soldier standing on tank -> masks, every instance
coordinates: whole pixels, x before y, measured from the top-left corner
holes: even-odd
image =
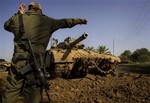
[[[19,59],[22,58],[29,58],[28,56],[29,52],[24,50],[19,44],[22,39],[22,38],[26,37],[30,40],[34,51],[38,54],[44,58],[43,56],[45,52],[50,38],[53,32],[54,32],[59,29],[68,28],[70,28],[78,24],[87,24],[87,20],[86,19],[74,18],[60,19],[56,19],[46,16],[42,14],[42,8],[40,4],[36,2],[32,2],[28,5],[28,9],[26,13],[25,11],[26,5],[22,4],[19,9],[19,12],[6,21],[4,25],[5,30],[6,30],[13,33],[14,35],[14,53],[13,53],[11,69],[9,71],[7,79],[7,86],[6,91],[3,96],[2,99],[2,103],[16,103],[18,96],[19,98],[20,93],[22,93],[25,99],[25,103],[39,103],[41,100],[41,88],[38,87],[34,85],[26,86],[24,82],[24,81],[29,80],[35,79],[35,76],[33,72],[26,74],[26,76],[22,76],[20,72],[21,69],[29,63],[26,59]],[[19,19],[19,15],[22,15],[22,19],[23,23],[20,25]],[[20,29],[24,28],[22,29],[24,29],[23,33],[20,34]],[[21,26],[22,28],[19,27]]]

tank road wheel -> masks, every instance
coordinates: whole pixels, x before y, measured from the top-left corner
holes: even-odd
[[[59,64],[54,64],[50,67],[53,68],[48,72],[50,72],[51,78],[57,78],[61,77],[60,68]]]
[[[76,60],[73,68],[71,72],[72,79],[73,78],[81,78],[86,76],[88,72],[88,66],[86,62],[85,63],[84,59],[80,58]]]
[[[62,74],[61,73],[61,68],[59,64],[57,64],[55,65],[54,76],[56,78],[61,78]]]
[[[2,65],[0,67],[0,72],[6,71],[7,69],[7,67]]]
[[[69,78],[70,76],[70,72],[73,64],[69,64],[68,62],[68,64],[66,63],[64,64],[54,64],[54,66],[52,70],[50,71],[51,73],[51,77],[54,78]]]
[[[114,68],[113,63],[112,64],[109,60],[103,59],[99,65],[97,66],[101,69],[99,71],[100,73],[105,75],[111,73],[112,72]]]

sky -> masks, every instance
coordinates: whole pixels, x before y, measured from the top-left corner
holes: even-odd
[[[52,38],[57,38],[60,42],[64,39],[69,36],[74,38],[78,37],[84,33],[84,32],[88,33],[88,37],[81,43],[84,43],[86,48],[88,46],[92,47],[92,46],[96,49],[98,46],[103,45],[107,47],[114,55],[118,56],[123,52],[126,50],[130,50],[132,52],[138,49],[142,48],[146,48],[150,50],[150,14],[150,0],[34,0],[36,2],[40,3],[42,7],[43,13],[48,16],[56,19],[69,18],[84,18],[88,21],[87,25],[78,25],[72,28],[66,29],[60,29],[57,31],[53,33]],[[32,0],[0,0],[0,58],[2,58],[8,61],[10,61],[12,57],[13,53],[14,46],[13,45],[13,38],[14,38],[13,34],[5,30],[4,29],[4,24],[6,20],[7,20],[17,12],[20,5],[20,4],[24,3],[28,5]],[[50,49],[51,42],[49,42],[47,49]]]

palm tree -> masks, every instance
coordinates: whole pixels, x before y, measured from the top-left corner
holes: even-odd
[[[94,47],[93,46],[91,47],[89,46],[84,49],[91,51],[94,51]]]
[[[99,47],[95,50],[99,53],[102,54],[110,54],[112,53],[108,50],[110,49],[105,47],[107,46],[100,45],[102,46],[97,46]]]

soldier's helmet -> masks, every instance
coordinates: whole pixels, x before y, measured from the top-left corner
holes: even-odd
[[[30,6],[34,6],[31,8],[37,9],[41,9],[42,11],[42,8],[40,4],[36,2],[32,2],[28,5]]]

